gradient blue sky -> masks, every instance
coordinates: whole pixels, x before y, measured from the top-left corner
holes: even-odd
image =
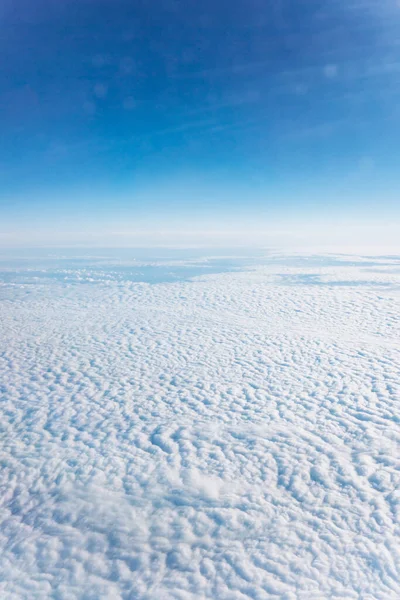
[[[160,239],[173,243],[175,234],[184,232],[188,240],[204,231],[216,233],[274,229],[288,234],[307,221],[310,231],[331,223],[369,226],[378,220],[383,231],[386,222],[399,223],[400,203],[400,5],[396,1],[228,0],[142,2],[126,0],[4,0],[0,4],[0,45],[2,61],[0,76],[0,179],[0,244],[53,243],[138,243]]]

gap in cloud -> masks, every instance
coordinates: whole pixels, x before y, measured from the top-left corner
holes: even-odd
[[[260,267],[306,269],[307,273],[276,273],[276,278],[284,285],[310,285],[333,286],[370,285],[371,281],[325,281],[319,273],[308,272],[311,268],[344,267],[357,267],[373,273],[375,267],[380,274],[383,267],[389,267],[386,271],[395,273],[400,262],[400,258],[390,257],[374,260],[357,256],[315,255],[293,255],[265,249],[234,249],[230,248],[172,249],[151,248],[127,249],[93,249],[89,252],[86,248],[72,250],[67,248],[60,253],[60,249],[9,250],[0,254],[0,282],[4,284],[35,285],[48,285],[53,283],[74,284],[118,283],[131,282],[154,284],[187,281],[203,276],[250,270]],[[380,281],[371,284],[384,286],[386,282]]]

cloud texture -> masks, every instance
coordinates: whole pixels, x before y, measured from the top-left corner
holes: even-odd
[[[0,596],[5,599],[147,599],[183,600],[216,599],[396,599],[400,597],[400,418],[398,414],[400,350],[399,261],[389,258],[374,267],[353,266],[271,266],[198,278],[192,281],[153,285],[111,280],[94,283],[2,284],[1,295],[1,453]]]

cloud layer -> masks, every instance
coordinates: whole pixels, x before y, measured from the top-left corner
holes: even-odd
[[[6,599],[238,599],[398,598],[400,594],[400,552],[398,542],[400,510],[399,327],[400,321],[398,260],[386,259],[369,268],[353,260],[352,266],[264,266],[238,273],[216,274],[186,282],[151,285],[111,280],[94,283],[2,284],[1,293],[1,456],[0,595]]]

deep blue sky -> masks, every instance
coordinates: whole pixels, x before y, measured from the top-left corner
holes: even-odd
[[[131,0],[2,0],[0,10],[0,44],[2,64],[0,75],[0,207],[3,218],[0,233],[18,236],[30,234],[33,228],[45,238],[47,232],[100,231],[157,227],[186,228],[196,221],[224,230],[224,221],[290,221],[299,217],[350,219],[398,218],[400,169],[400,5],[394,1],[229,0],[142,2]]]

